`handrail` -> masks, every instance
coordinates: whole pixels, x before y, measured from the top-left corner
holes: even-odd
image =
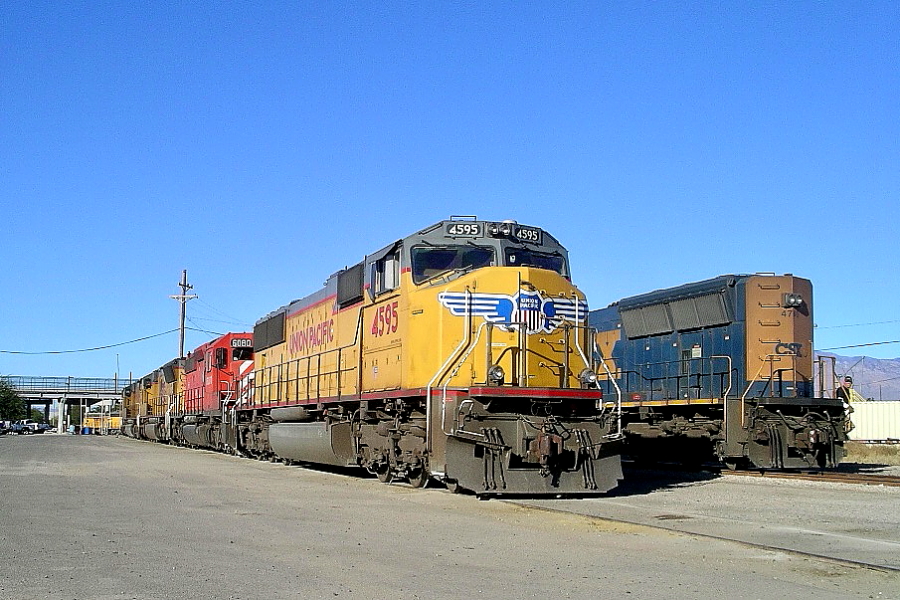
[[[573,291],[573,297],[575,308],[575,322],[574,326],[575,332],[575,336],[574,344],[586,368],[590,368],[592,365],[585,354],[583,349],[580,344],[578,333],[580,328],[579,312],[580,304],[579,300],[576,294]],[[566,350],[566,358],[568,355],[568,347]],[[568,340],[568,336],[566,336],[567,342]],[[568,378],[568,373],[566,375]]]
[[[837,388],[840,384],[836,374],[836,356],[818,356],[815,362],[818,364],[819,397],[833,397]],[[831,383],[830,387],[826,389],[825,382],[825,366],[827,362],[831,362]]]
[[[766,381],[763,391],[767,388],[774,378],[776,371],[774,367],[774,357],[780,360],[785,357],[793,357],[796,361],[796,355],[790,354],[767,354],[754,377],[748,380],[748,385],[741,397],[741,408],[742,428],[745,424],[745,404],[747,396],[756,381],[759,380],[763,370],[768,363],[770,369],[769,377]],[[793,364],[790,368],[778,369],[777,372],[781,374],[786,371],[792,371],[797,368]]]
[[[460,343],[434,375],[426,386],[426,451],[432,451],[432,421],[431,417],[432,407],[432,390],[434,385],[440,381],[454,360],[456,355],[460,354],[466,345],[470,344],[471,334],[472,313],[471,306],[471,292],[467,286],[465,291],[466,299],[465,336]]]
[[[716,355],[697,359],[680,359],[673,361],[661,361],[650,363],[643,363],[642,366],[655,366],[662,365],[666,366],[693,361],[710,361],[710,370],[706,372],[695,373],[687,375],[671,375],[667,374],[661,377],[649,377],[640,371],[618,369],[619,377],[627,381],[627,375],[634,375],[644,382],[670,381],[679,382],[677,380],[694,377],[698,377],[712,381],[717,376],[722,377],[727,375],[728,392],[733,387],[732,378],[733,375],[730,366],[728,371],[714,371],[711,363],[713,358],[722,358],[722,356]],[[652,393],[649,399],[653,400]],[[650,390],[653,392],[659,390]]]
[[[621,388],[609,368],[603,355],[602,351],[596,343],[596,339],[594,339],[594,348],[600,358],[600,363],[603,367],[609,380],[615,388],[617,396],[616,406],[617,414],[617,429],[616,436],[622,436],[622,393]],[[600,384],[599,379],[596,383],[599,389]]]
[[[341,346],[343,347],[329,349],[321,352],[268,366],[263,369],[266,373],[266,382],[255,387],[257,391],[268,392],[272,386],[276,386],[277,399],[270,398],[268,393],[264,393],[264,402],[271,403],[300,402],[300,380],[305,380],[306,388],[303,392],[306,400],[316,397],[321,397],[322,389],[321,378],[337,374],[337,381],[340,382],[340,375],[351,372],[358,369],[358,365],[342,367],[340,361],[342,351],[352,346]],[[324,357],[330,354],[337,354],[336,368],[322,371],[321,363]],[[289,382],[293,384],[293,398],[284,398],[288,391],[286,387]],[[277,368],[281,370],[281,375],[272,382],[271,371]],[[306,375],[301,375],[300,365],[306,362]],[[311,368],[313,360],[317,361],[314,374]],[[340,385],[336,385],[337,396],[341,395]],[[294,376],[290,377],[291,365],[294,365]],[[284,384],[284,394],[280,393]],[[288,373],[283,373],[286,368]]]
[[[723,407],[723,426],[727,436],[728,426],[728,410],[727,399],[733,385],[732,376],[732,358],[727,355],[710,355],[710,381],[714,375],[712,361],[712,359],[726,359],[728,366],[728,387],[724,390],[722,399]]]
[[[797,368],[793,365],[788,368],[774,369],[774,358],[780,360],[786,357],[791,357],[796,359],[796,356],[791,354],[769,354],[764,357],[762,364],[753,378],[748,379],[749,383],[742,396],[742,401],[744,401],[749,393],[753,385],[760,377],[764,368],[769,364],[770,371],[764,390],[767,388],[774,378],[776,372],[780,374],[786,371],[793,371]]]
[[[345,345],[327,349],[308,355],[270,365],[260,369],[263,375],[264,383],[258,385],[254,376],[251,386],[252,403],[291,403],[290,399],[286,398],[288,385],[293,381],[294,395],[293,402],[300,402],[300,367],[301,361],[306,361],[305,394],[307,400],[313,397],[311,388],[312,380],[315,376],[316,397],[321,397],[321,376],[337,375],[336,391],[338,398],[342,396],[341,373],[349,373],[355,370],[360,374],[357,378],[355,395],[359,396],[362,390],[361,371],[360,363],[342,369],[341,360],[343,351],[357,347],[359,342],[363,319],[362,314],[364,310],[360,308],[353,340]],[[332,353],[337,353],[336,369],[322,372],[321,367],[322,358]],[[277,399],[273,400],[268,393],[273,385],[277,386],[276,393]],[[273,383],[271,373],[276,367],[280,370],[277,380]],[[311,375],[311,362],[314,358],[317,362],[317,367],[315,375]],[[295,364],[296,369],[294,378],[290,377],[290,364]],[[281,385],[285,385],[285,394],[281,393]],[[287,374],[283,373],[283,368],[287,368]],[[256,392],[266,392],[260,395]]]
[[[456,364],[455,368],[449,374],[442,388],[441,403],[442,401],[442,416],[441,430],[446,435],[453,435],[457,430],[455,426],[458,420],[454,419],[454,428],[449,434],[446,430],[446,411],[443,407],[446,402],[447,390],[451,381],[458,373],[460,368],[476,347],[482,331],[492,324],[485,322],[480,325],[475,337],[471,342],[467,351],[464,352],[455,360]],[[482,437],[481,434],[470,434]]]

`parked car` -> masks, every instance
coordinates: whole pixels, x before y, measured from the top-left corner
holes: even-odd
[[[30,419],[25,419],[18,422],[20,426],[18,433],[26,435],[38,433],[43,433],[43,429],[39,429],[40,423],[34,420]]]

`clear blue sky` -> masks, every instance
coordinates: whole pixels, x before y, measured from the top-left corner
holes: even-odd
[[[9,1],[0,10],[0,201],[2,209],[3,289],[0,293],[0,350],[35,353],[106,346],[168,331],[178,326],[177,282],[185,268],[199,298],[188,303],[189,326],[212,331],[245,330],[270,310],[318,289],[329,274],[394,240],[455,213],[543,226],[569,247],[576,281],[596,308],[629,295],[727,273],[790,272],[814,280],[818,349],[900,340],[898,223],[900,187],[900,2],[298,2],[276,3]],[[0,374],[102,376],[144,374],[178,354],[175,333],[104,350],[58,354],[0,354]],[[838,354],[898,358],[900,343],[837,350]],[[208,340],[209,334],[188,332],[188,349]]]

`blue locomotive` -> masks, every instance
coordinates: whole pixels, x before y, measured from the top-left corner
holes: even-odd
[[[599,382],[607,401],[622,404],[622,428],[627,435],[629,453],[638,457],[687,462],[716,458],[731,468],[746,467],[765,469],[822,468],[835,467],[843,457],[848,421],[843,402],[815,394],[811,281],[791,275],[757,274],[723,276],[631,297],[590,313],[589,325],[596,330],[595,358],[599,361]]]

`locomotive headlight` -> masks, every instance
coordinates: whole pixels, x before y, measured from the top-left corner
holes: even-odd
[[[505,373],[503,368],[499,365],[494,365],[489,368],[488,373],[488,378],[492,383],[499,384],[503,383],[505,377]]]
[[[782,302],[784,308],[797,308],[803,304],[803,297],[799,294],[790,292],[783,294],[783,304]]]
[[[595,385],[598,379],[597,375],[592,369],[584,368],[580,373],[578,377],[580,381],[584,384],[589,385]]]
[[[507,220],[500,223],[491,223],[487,228],[488,234],[494,237],[508,237],[513,235],[516,222],[511,220]]]

